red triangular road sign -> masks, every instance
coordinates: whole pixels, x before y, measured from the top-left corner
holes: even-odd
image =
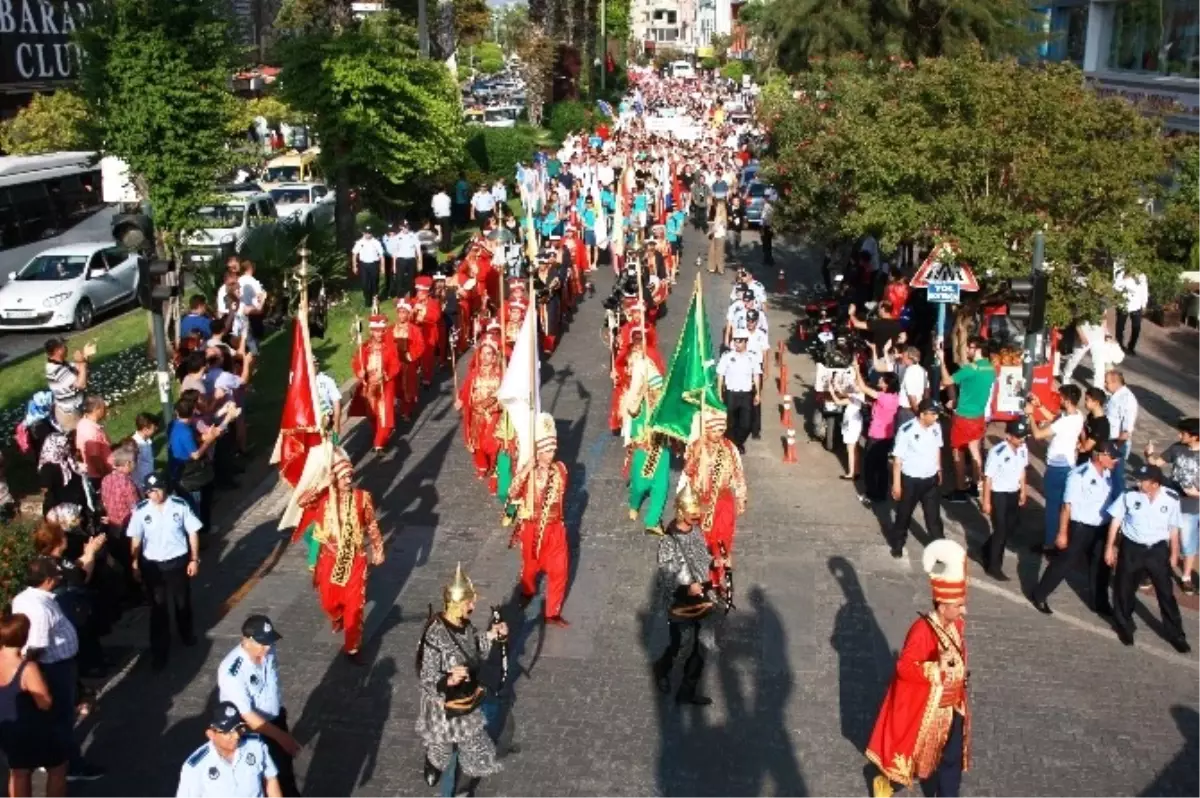
[[[968,265],[958,260],[959,249],[948,241],[935,247],[919,268],[910,282],[911,288],[927,288],[930,283],[949,283],[959,285],[961,290],[971,292],[978,291],[979,287],[976,278]]]

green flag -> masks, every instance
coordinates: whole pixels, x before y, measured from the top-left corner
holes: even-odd
[[[693,422],[702,405],[724,413],[725,407],[719,396],[709,323],[704,308],[700,279],[698,274],[684,327],[670,362],[662,397],[651,419],[651,427],[654,431],[684,442],[690,442],[699,434],[699,424],[693,432]]]

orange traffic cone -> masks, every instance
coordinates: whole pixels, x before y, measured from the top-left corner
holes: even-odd
[[[788,371],[786,362],[780,365],[778,381],[778,389],[781,394],[787,393],[788,387]]]
[[[783,363],[784,353],[784,343],[781,339],[777,345],[775,353],[775,363],[777,367],[781,367]]]
[[[793,400],[792,396],[788,394],[784,394],[781,399],[781,406],[782,410],[781,417],[781,422],[785,429],[791,429],[793,426],[792,412],[793,404]]]
[[[793,464],[798,462],[795,449],[796,441],[796,431],[790,427],[786,430],[785,443],[785,450],[783,462]]]
[[[787,282],[784,270],[781,268],[778,273],[776,287],[776,293],[786,293],[787,289]]]

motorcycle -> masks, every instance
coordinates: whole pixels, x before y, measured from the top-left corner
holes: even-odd
[[[821,441],[826,451],[833,451],[836,446],[845,406],[833,401],[831,388],[837,388],[839,393],[846,394],[854,389],[854,369],[863,370],[868,366],[869,349],[863,339],[855,333],[847,331],[837,335],[829,345],[826,359],[818,364],[814,385],[818,387],[814,395],[813,414],[810,425],[814,439]]]

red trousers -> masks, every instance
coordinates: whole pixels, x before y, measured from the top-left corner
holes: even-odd
[[[441,336],[437,327],[441,324],[440,320],[434,323],[423,325],[421,329],[425,339],[425,345],[420,360],[420,365],[422,374],[421,379],[422,383],[427,386],[431,385],[436,369]]]
[[[384,384],[381,396],[371,407],[374,425],[373,448],[382,448],[386,446],[396,423],[395,408],[396,404],[396,380],[389,380]]]
[[[330,581],[336,557],[336,550],[323,546],[318,557],[314,577],[322,608],[332,622],[335,631],[344,630],[344,651],[356,652],[362,644],[367,569],[367,559],[364,553],[355,554],[346,586],[335,585]]]
[[[404,362],[401,366],[401,370],[396,381],[398,385],[396,391],[398,412],[400,416],[407,420],[411,418],[417,408],[419,401],[418,370],[419,362]]]
[[[714,510],[712,523],[710,527],[704,530],[705,540],[710,553],[714,559],[720,556],[719,544],[724,544],[727,553],[732,554],[736,522],[736,504],[733,494],[727,490],[719,495]],[[720,585],[724,574],[724,567],[712,568],[712,578],[715,585]]]
[[[520,535],[522,551],[522,568],[520,582],[522,594],[527,597],[536,595],[538,574],[544,572],[548,578],[544,614],[547,619],[561,615],[567,588],[569,565],[569,556],[565,525],[561,520],[548,523],[544,531],[540,550],[535,557],[534,552],[538,528],[538,521],[523,521]]]

